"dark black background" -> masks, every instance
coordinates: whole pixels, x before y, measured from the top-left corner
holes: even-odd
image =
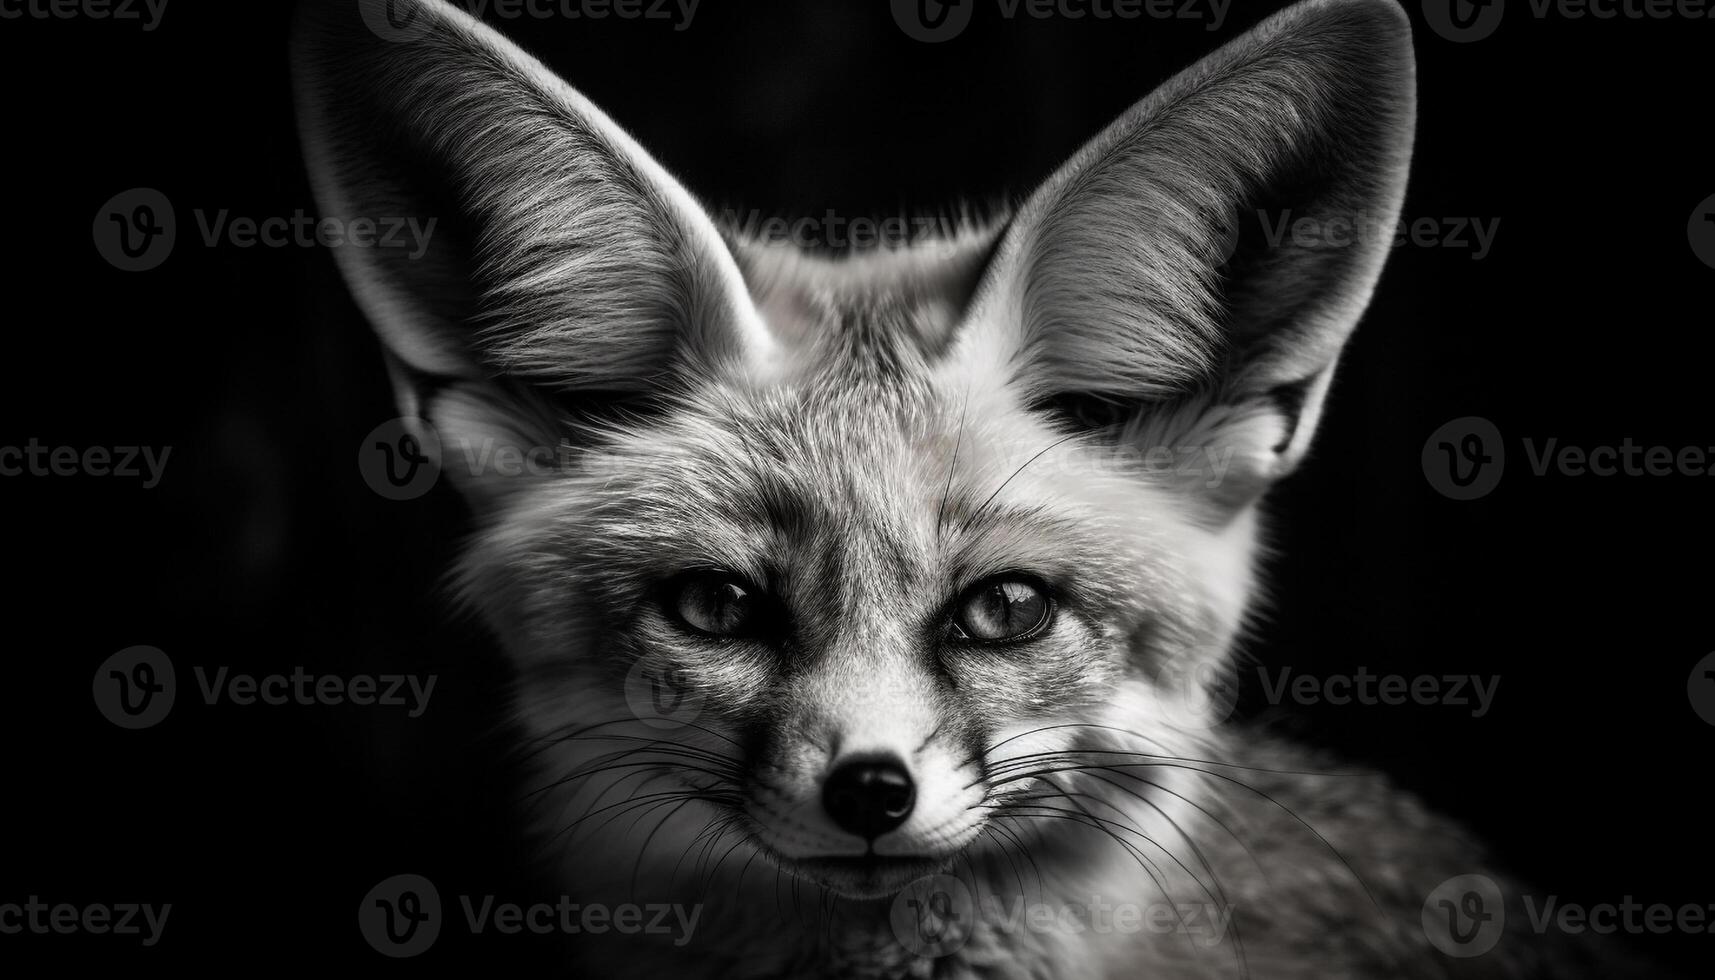
[[[355,465],[361,437],[394,413],[377,350],[321,251],[201,245],[191,214],[199,209],[260,218],[313,210],[291,118],[285,43],[290,4],[175,1],[155,32],[106,21],[0,20],[0,96],[6,104],[5,377],[0,389],[0,444],[172,446],[164,480],[4,477],[8,631],[0,684],[0,748],[5,761],[0,901],[173,902],[163,944],[145,951],[120,938],[0,936],[0,960],[89,957],[264,969],[338,961],[389,967],[358,938],[354,910],[370,885],[401,870],[429,875],[443,890],[525,896],[504,768],[503,671],[477,627],[450,614],[435,588],[465,517],[450,490],[398,504],[369,491]],[[1481,720],[1453,707],[1267,707],[1252,683],[1243,708],[1346,755],[1378,765],[1491,840],[1505,865],[1568,900],[1715,903],[1704,790],[1715,732],[1689,709],[1685,679],[1710,639],[1710,477],[1532,476],[1520,440],[1710,446],[1708,269],[1687,246],[1686,222],[1715,185],[1707,163],[1708,69],[1715,22],[1534,20],[1518,2],[1494,38],[1457,45],[1432,34],[1413,0],[1422,112],[1407,217],[1502,219],[1492,255],[1453,248],[1398,248],[1339,374],[1312,461],[1274,495],[1273,609],[1249,653],[1302,671],[1499,674],[1496,709]],[[689,31],[654,21],[496,23],[609,111],[706,201],[771,214],[887,215],[1018,195],[1151,86],[1280,6],[1240,1],[1219,32],[1198,21],[1002,20],[987,2],[957,40],[931,46],[905,37],[882,0],[704,0]],[[166,723],[138,733],[112,727],[91,704],[91,672],[114,650],[146,642],[168,651],[187,690],[193,663],[249,671],[438,673],[433,709],[421,720],[379,709],[206,706],[186,690]],[[91,223],[105,200],[134,186],[161,189],[178,209],[181,240],[165,266],[143,274],[115,271],[91,245]],[[1434,428],[1467,414],[1495,421],[1513,458],[1496,492],[1471,503],[1444,499],[1425,480],[1419,453]],[[554,949],[534,940],[460,940],[454,931],[430,959],[549,964]],[[1715,936],[1642,937],[1640,947],[1687,964],[1706,962]]]

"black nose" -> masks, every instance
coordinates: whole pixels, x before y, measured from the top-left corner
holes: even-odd
[[[851,760],[838,766],[826,779],[822,797],[825,810],[835,823],[845,830],[871,840],[903,824],[913,809],[915,797],[914,783],[903,764],[893,757]]]

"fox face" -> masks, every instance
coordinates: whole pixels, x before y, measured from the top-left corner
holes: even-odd
[[[445,3],[415,0],[411,38],[383,38],[366,29],[361,3],[309,3],[296,33],[296,85],[306,156],[320,207],[329,216],[436,215],[443,230],[421,255],[380,247],[335,249],[342,272],[382,341],[401,407],[480,518],[456,579],[512,658],[543,840],[588,883],[650,865],[671,879],[689,846],[719,843],[701,870],[741,888],[755,860],[849,900],[885,898],[924,874],[1072,847],[1051,829],[1081,797],[1128,809],[1140,822],[1196,820],[1195,789],[1176,768],[1220,742],[1217,683],[1251,600],[1258,498],[1305,456],[1342,346],[1378,279],[1389,241],[1360,239],[1338,249],[1268,240],[1276,218],[1325,223],[1369,214],[1390,228],[1403,196],[1415,109],[1406,19],[1384,0],[1311,0],[1274,17],[1137,103],[1007,216],[930,243],[845,256],[806,253],[725,228],[598,108],[492,31]],[[521,473],[486,465],[500,447],[544,462]]]
[[[759,387],[718,379],[679,395],[664,419],[603,440],[597,477],[559,477],[515,494],[501,520],[507,540],[480,543],[467,566],[477,596],[516,595],[510,633],[543,675],[526,681],[527,715],[550,733],[609,718],[617,722],[584,734],[570,771],[604,764],[617,749],[636,749],[623,762],[673,765],[672,751],[696,752],[682,785],[725,810],[772,861],[847,895],[883,895],[953,859],[1009,799],[1028,795],[1031,761],[1102,736],[1101,725],[1122,725],[1159,744],[1187,747],[1160,712],[1116,712],[1125,685],[1168,683],[1163,665],[1213,649],[1235,625],[1220,584],[1231,570],[1207,565],[1229,531],[1192,523],[1169,489],[1114,469],[1098,450],[1076,446],[1060,425],[1004,393],[970,398],[956,376],[926,372],[853,387],[809,376]],[[568,671],[566,643],[589,652]]]

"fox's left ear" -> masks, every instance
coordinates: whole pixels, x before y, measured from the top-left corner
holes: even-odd
[[[1161,87],[1091,142],[1029,198],[1003,239],[949,358],[956,371],[984,373],[1033,406],[1059,408],[1075,420],[1123,426],[1119,434],[1137,448],[1204,449],[1232,455],[1227,477],[1213,493],[1217,513],[1233,514],[1299,461],[1310,441],[1339,351],[1370,298],[1393,238],[1404,193],[1415,115],[1414,66],[1408,21],[1394,0],[1310,0],[1287,9]]]
[[[437,0],[300,0],[293,38],[294,79],[304,151],[320,212],[352,230],[332,251],[355,297],[383,342],[402,414],[429,423],[438,434],[442,469],[471,499],[482,503],[528,481],[502,478],[495,451],[522,450],[539,462],[556,464],[567,421],[644,403],[694,377],[754,377],[770,363],[775,347],[712,220],[690,193],[594,105],[521,50],[453,4]],[[376,233],[408,217],[418,237]]]

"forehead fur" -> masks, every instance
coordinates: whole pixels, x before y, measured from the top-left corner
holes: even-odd
[[[947,236],[896,247],[878,247],[837,254],[819,254],[785,243],[733,233],[728,235],[751,295],[772,334],[787,347],[790,372],[817,373],[847,381],[898,379],[943,353],[994,248],[1002,223],[994,222],[966,224]]]
[[[1182,516],[1177,494],[1115,464],[1105,448],[1065,434],[1000,393],[945,389],[926,371],[853,375],[820,362],[795,378],[753,386],[712,379],[683,390],[672,409],[648,424],[614,430],[577,464],[522,496],[488,544],[516,562],[520,549],[536,557],[527,563],[594,578],[586,586],[624,607],[677,571],[716,567],[740,573],[792,602],[806,604],[829,625],[851,626],[855,615],[894,620],[927,615],[976,579],[1015,569],[1045,576],[1075,594],[1084,610],[1096,616],[1127,606],[1203,608],[1195,573],[1204,533]],[[544,600],[564,605],[564,593]]]

